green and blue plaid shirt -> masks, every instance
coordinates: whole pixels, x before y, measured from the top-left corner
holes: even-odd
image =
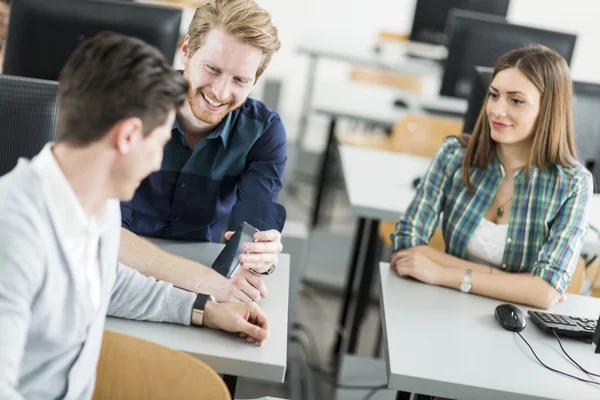
[[[569,283],[580,253],[583,238],[587,229],[587,216],[593,192],[593,182],[591,174],[582,166],[567,167],[553,166],[543,170],[531,167],[528,180],[522,170],[515,175],[514,191],[505,250],[501,268],[508,272],[528,272],[546,280],[562,294]],[[400,219],[392,236],[394,251],[421,245],[427,245],[439,223],[440,214],[443,214],[442,230],[448,254],[465,259],[467,246],[472,234],[489,208],[503,176],[498,158],[494,156],[489,167],[484,169],[472,168],[470,174],[474,192],[469,191],[463,181],[462,166],[466,149],[455,137],[447,138],[440,148],[417,190],[416,195],[404,216]]]

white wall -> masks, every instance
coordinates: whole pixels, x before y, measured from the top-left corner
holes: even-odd
[[[373,43],[381,30],[409,32],[416,0],[306,0],[302,1],[282,0],[257,0],[261,5],[271,13],[275,24],[281,33],[282,49],[274,57],[264,76],[281,79],[283,83],[280,111],[290,131],[294,130],[300,113],[308,63],[306,56],[297,53],[297,47],[307,43],[317,43],[351,49],[353,45]],[[600,14],[600,1],[590,0],[512,0],[508,15],[511,22],[576,33],[578,40],[571,66],[574,79],[600,82],[600,42],[600,24],[597,19]],[[333,81],[345,82],[350,67],[342,63],[324,61],[319,64],[318,82]],[[259,82],[254,93],[260,97],[261,87]]]

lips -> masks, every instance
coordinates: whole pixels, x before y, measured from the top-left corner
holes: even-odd
[[[495,129],[505,129],[511,127],[511,125],[499,122],[493,121],[492,120],[492,124]]]

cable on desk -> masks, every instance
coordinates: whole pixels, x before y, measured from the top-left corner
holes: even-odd
[[[564,372],[550,367],[543,363],[539,358],[531,346],[521,334],[520,332],[516,332],[526,344],[532,352],[535,357],[540,364],[546,368],[552,371],[563,375],[569,377],[576,379],[580,381],[597,385],[600,385],[600,382],[593,381],[591,380],[587,380]]]
[[[592,376],[599,377],[600,377],[600,375],[590,372],[585,369],[580,365],[566,352],[558,335],[555,331],[554,328],[552,331],[558,341],[559,344],[561,349],[566,356],[580,369],[585,373]]]

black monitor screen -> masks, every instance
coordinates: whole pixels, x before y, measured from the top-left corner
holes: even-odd
[[[181,10],[172,8],[118,1],[28,0],[15,0],[11,8],[11,19],[8,30],[4,69],[4,74],[51,80],[57,80],[60,71],[72,53],[80,42],[102,31],[111,31],[139,38],[156,47],[172,62],[175,55],[181,20]]]
[[[477,66],[475,67],[473,84],[471,92],[468,99],[468,106],[467,111],[464,117],[463,132],[471,134],[476,123],[490,85],[493,72],[493,68]]]
[[[444,71],[440,93],[442,95],[467,99],[471,91],[473,75],[473,68],[478,65],[482,66],[493,67],[500,56],[511,50],[535,43],[544,45],[555,50],[564,57],[569,64],[574,50],[576,39],[575,35],[518,25],[510,24],[500,18],[478,13],[456,10],[451,10],[447,28],[451,34],[448,56]]]
[[[410,40],[420,42],[447,45],[447,37],[445,31],[445,27],[449,11],[454,8],[458,9],[475,11],[499,16],[506,17],[509,4],[509,0],[418,0],[416,6],[410,38]]]

